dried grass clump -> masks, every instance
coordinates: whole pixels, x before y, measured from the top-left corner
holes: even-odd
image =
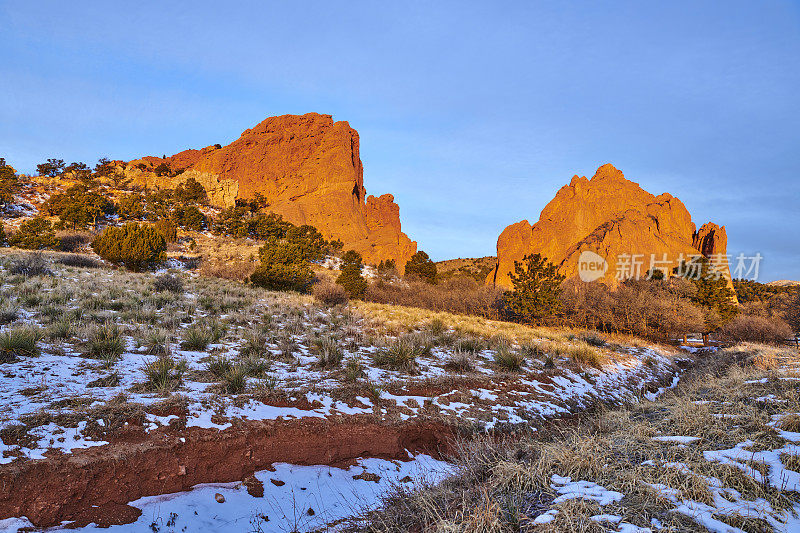
[[[335,338],[327,335],[326,337],[315,339],[311,347],[317,356],[317,363],[320,368],[331,368],[338,367],[341,363],[344,357],[344,352]]]
[[[108,366],[112,364],[119,359],[125,349],[125,343],[120,328],[115,324],[108,322],[94,328],[91,332],[86,347],[86,355],[89,357],[104,360]]]
[[[258,263],[248,261],[234,260],[220,261],[211,260],[202,262],[199,271],[200,275],[206,277],[218,278],[242,282],[247,282],[255,271]]]
[[[392,341],[386,346],[380,348],[372,355],[374,363],[380,367],[395,370],[413,371],[416,367],[416,359],[424,354],[424,348],[409,338],[401,338]]]
[[[501,369],[512,372],[519,372],[525,364],[525,356],[523,352],[514,350],[508,347],[497,348],[494,359],[495,362]]]
[[[460,351],[476,354],[485,348],[485,344],[483,340],[477,337],[471,336],[459,337],[453,344],[456,349]]]
[[[177,388],[180,384],[187,369],[187,362],[183,359],[177,359],[169,353],[168,353],[146,363],[142,370],[146,380],[143,386],[145,390],[156,392],[163,394],[170,392]]]
[[[59,241],[58,249],[63,252],[76,252],[84,248],[88,247],[89,243],[94,239],[95,235],[89,232],[59,232],[55,235],[58,237]],[[82,266],[80,265],[69,265],[72,266]]]
[[[0,332],[0,363],[6,363],[14,361],[18,357],[30,357],[39,355],[39,349],[37,345],[42,336],[41,332],[38,328],[32,327],[24,326]]]
[[[264,328],[254,328],[244,333],[242,346],[239,351],[240,357],[251,357],[249,356],[260,357],[265,356],[269,354],[268,345],[270,341],[270,337]]]
[[[448,369],[455,372],[464,373],[473,372],[475,369],[475,358],[473,352],[458,350],[447,359],[444,366]]]
[[[350,382],[354,382],[366,376],[363,363],[361,359],[358,355],[353,355],[348,357],[345,361],[344,371],[346,380]]]
[[[205,370],[211,374],[216,378],[221,378],[232,369],[233,363],[227,357],[221,356],[212,356],[205,364]]]
[[[239,363],[243,368],[246,375],[250,377],[259,378],[264,378],[271,365],[270,361],[254,354],[240,359]]]
[[[778,426],[783,430],[791,432],[800,433],[800,415],[795,413],[787,415],[781,417]]]
[[[785,361],[790,360],[796,355],[791,350],[763,344],[748,342],[743,342],[725,351],[737,359],[743,367],[752,367],[758,370],[774,370],[780,367]]]
[[[277,344],[280,356],[283,360],[289,360],[293,359],[295,354],[299,348],[298,344],[289,333],[284,333],[279,338]]]
[[[222,377],[222,388],[224,392],[231,394],[239,394],[245,390],[247,385],[247,368],[241,364],[234,364]]]
[[[600,348],[604,347],[608,344],[606,339],[602,336],[596,333],[588,332],[583,334],[579,337],[582,341],[591,346]]]
[[[181,344],[181,349],[193,351],[205,351],[210,344],[215,341],[216,335],[211,327],[200,325],[195,325],[186,329]]]
[[[784,466],[790,470],[796,472],[800,472],[800,454],[782,454],[780,458]]]
[[[67,316],[51,323],[46,330],[46,335],[48,339],[55,340],[65,340],[70,338],[74,333],[75,329],[75,325],[71,317]]]
[[[574,361],[579,364],[600,369],[606,359],[594,348],[588,345],[581,343],[565,347],[565,353]]]
[[[11,303],[4,303],[0,309],[0,325],[5,325],[10,323],[14,321],[18,318],[19,314],[19,307]]]
[[[444,311],[490,318],[498,318],[499,302],[504,291],[468,278],[454,278],[435,285],[415,280],[378,281],[368,286],[365,297],[366,301],[427,309],[435,311]]]
[[[447,331],[448,327],[441,318],[434,318],[429,321],[425,325],[424,329],[432,335],[437,336],[441,335]]]

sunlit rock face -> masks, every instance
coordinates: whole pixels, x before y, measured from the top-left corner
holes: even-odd
[[[725,228],[712,223],[705,224],[697,231],[690,214],[681,201],[667,193],[656,196],[644,190],[636,183],[625,178],[623,173],[609,163],[600,167],[592,178],[574,176],[569,184],[562,187],[542,211],[538,221],[532,225],[526,220],[507,226],[497,240],[497,265],[486,281],[504,287],[511,287],[509,274],[514,271],[514,263],[530,253],[539,253],[560,267],[560,271],[568,277],[577,276],[580,267],[579,259],[583,251],[592,251],[608,261],[608,269],[597,280],[612,286],[617,285],[619,273],[635,275],[636,267],[643,278],[652,265],[661,270],[670,270],[678,265],[680,260],[704,254],[730,279],[728,261],[720,256],[726,253],[727,239]]]
[[[167,158],[147,157],[127,163],[126,168],[149,171],[166,162],[174,172],[180,170],[185,171],[171,178],[161,178],[163,185],[172,187],[191,176],[198,180],[206,189],[213,204],[222,207],[233,205],[237,199],[251,199],[258,193],[266,199],[268,210],[280,214],[293,224],[309,224],[317,227],[327,238],[342,240],[345,249],[360,251],[367,263],[377,263],[383,260],[393,259],[401,269],[416,250],[416,243],[401,231],[399,208],[392,195],[367,196],[363,181],[363,168],[359,153],[359,134],[344,121],[334,122],[330,115],[311,113],[303,115],[286,115],[268,118],[254,127],[243,132],[239,138],[226,146],[213,145],[199,150],[186,150]]]

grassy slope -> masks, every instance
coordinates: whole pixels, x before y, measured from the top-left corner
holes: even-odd
[[[39,338],[34,354],[11,350],[9,360],[0,366],[1,403],[5,413],[0,419],[0,432],[33,447],[45,446],[55,429],[46,425],[73,427],[83,419],[87,446],[110,437],[115,425],[133,411],[156,426],[163,423],[149,415],[159,411],[158,402],[175,402],[185,406],[184,425],[200,424],[213,414],[222,427],[234,418],[298,414],[292,407],[274,407],[280,400],[324,416],[355,412],[390,421],[430,418],[470,425],[516,423],[580,409],[597,402],[639,394],[653,379],[670,379],[672,350],[627,339],[603,338],[567,330],[537,329],[508,323],[382,304],[354,303],[345,308],[320,308],[309,296],[265,291],[230,281],[177,273],[184,281],[184,293],[158,292],[151,273],[134,274],[119,270],[66,266],[58,262],[65,254],[49,254],[47,266],[54,274],[28,277],[11,272],[24,253],[7,249],[0,253],[1,335],[21,338],[34,331]],[[14,448],[7,453],[25,458],[35,452]],[[103,414],[110,423],[99,427],[95,414]]]
[[[796,352],[755,345],[743,345],[710,357],[683,379],[679,386],[654,400],[627,407],[603,411],[510,441],[483,440],[464,443],[458,457],[459,475],[439,485],[412,492],[400,491],[387,500],[386,507],[351,529],[365,531],[605,531],[626,524],[661,531],[791,531],[800,525],[796,515],[800,508],[800,428],[800,358]],[[569,499],[565,485],[585,494],[606,496],[606,503],[589,496]],[[556,475],[584,482],[581,490]],[[597,521],[604,515],[613,522]]]

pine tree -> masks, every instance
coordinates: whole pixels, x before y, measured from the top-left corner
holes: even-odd
[[[6,164],[5,159],[0,157],[0,206],[12,203],[14,196],[14,191],[18,183],[16,172],[14,168]]]
[[[699,257],[674,269],[678,275],[682,273],[693,282],[696,288],[696,292],[691,298],[692,302],[705,309],[705,333],[712,332],[724,325],[735,317],[738,312],[738,308],[734,303],[735,293],[728,285],[728,280],[719,272],[715,272],[712,265],[706,257]]]
[[[559,273],[557,267],[537,253],[523,257],[523,262],[515,261],[515,271],[510,275],[513,286],[513,290],[507,293],[504,299],[506,313],[515,319],[527,322],[531,322],[554,315],[560,308],[560,286],[566,277]]]
[[[362,299],[366,291],[367,285],[366,279],[362,275],[362,258],[360,254],[352,250],[345,252],[342,258],[341,272],[335,283],[342,286],[348,293],[351,298]]]
[[[435,284],[437,280],[437,268],[435,263],[429,258],[428,254],[423,251],[418,251],[410,258],[405,267],[405,271],[406,275],[416,276],[428,283]]]

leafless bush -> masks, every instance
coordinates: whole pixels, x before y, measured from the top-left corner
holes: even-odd
[[[86,247],[93,239],[94,235],[89,232],[61,232],[56,235],[60,239],[59,243],[58,250],[66,252],[76,252]]]
[[[163,274],[154,279],[153,287],[156,292],[166,291],[178,294],[183,292],[184,288],[183,281],[180,276],[168,274]]]
[[[690,298],[695,290],[691,282],[679,279],[625,282],[613,290],[600,283],[586,283],[573,279],[564,283],[561,298],[565,321],[569,325],[576,327],[637,335],[658,340],[664,340],[686,332],[702,331],[704,327],[704,315],[702,310],[691,302]]]
[[[314,284],[312,291],[315,300],[326,306],[345,305],[349,300],[347,292],[341,285],[327,281],[322,281]]]
[[[718,333],[718,337],[723,341],[732,343],[745,341],[772,344],[778,344],[787,339],[792,337],[792,332],[790,327],[781,319],[777,317],[769,317],[750,315],[740,315],[724,326]]]
[[[61,264],[68,266],[84,268],[102,268],[105,264],[98,260],[89,256],[78,254],[69,254],[57,258],[56,261]]]
[[[22,275],[26,277],[48,275],[52,275],[52,272],[49,268],[43,254],[39,253],[32,253],[13,260],[7,266],[9,273]]]
[[[244,282],[248,281],[251,275],[255,270],[258,264],[248,261],[228,261],[224,262],[214,261],[203,261],[200,267],[199,272],[201,276],[210,277],[214,277]]]
[[[393,304],[429,309],[436,311],[445,311],[453,313],[475,315],[490,318],[497,318],[502,290],[483,284],[467,278],[455,278],[436,285],[411,280],[401,281],[390,281],[380,280],[369,285],[364,300],[380,303]]]

